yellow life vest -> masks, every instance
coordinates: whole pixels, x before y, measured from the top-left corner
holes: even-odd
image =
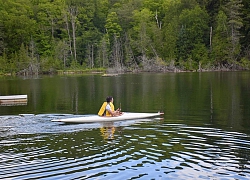
[[[104,102],[101,107],[98,113],[99,116],[113,116],[108,112],[110,111],[106,111],[106,107],[108,103],[106,102]],[[115,108],[114,107],[113,103],[110,102],[109,105],[110,103],[111,109],[113,112]]]

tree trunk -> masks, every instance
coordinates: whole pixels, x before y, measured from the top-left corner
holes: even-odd
[[[91,57],[91,70],[94,66],[94,45],[92,44]]]
[[[76,21],[78,12],[77,7],[73,6],[69,6],[68,9],[69,14],[70,18],[70,20],[72,31],[72,39],[70,35],[70,33],[71,35],[70,30],[68,22],[67,15],[65,16],[66,18],[66,23],[68,35],[70,40],[70,44],[71,54],[76,62],[77,53],[76,50],[76,28],[77,30]],[[71,42],[73,42],[73,52],[71,46]]]
[[[74,58],[76,62],[76,53],[77,55],[76,50],[76,21],[77,11],[77,7],[70,7],[71,24],[72,26],[72,34],[73,44]]]
[[[213,29],[211,25],[210,30],[210,50],[212,50],[212,35]]]
[[[73,55],[72,48],[72,42],[70,32],[68,20],[67,14],[65,12],[65,19],[67,34],[68,34],[69,46],[70,55],[72,56]]]

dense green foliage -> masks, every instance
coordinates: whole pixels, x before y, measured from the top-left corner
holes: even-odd
[[[249,44],[250,36],[250,0],[121,0],[0,0],[0,72],[5,73],[10,72],[28,74],[32,73],[51,72],[60,69],[111,68],[131,70],[141,68],[145,70],[172,70],[176,69],[189,70],[208,70],[250,68],[250,48]]]

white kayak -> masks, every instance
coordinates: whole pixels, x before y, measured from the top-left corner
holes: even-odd
[[[160,112],[156,113],[140,113],[124,112],[121,116],[109,117],[94,115],[88,116],[84,116],[72,118],[58,119],[54,119],[50,121],[54,122],[58,122],[73,123],[82,123],[97,122],[114,121],[128,120],[139,119],[149,118],[159,116],[165,114]]]

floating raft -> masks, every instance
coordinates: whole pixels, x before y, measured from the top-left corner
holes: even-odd
[[[10,95],[8,96],[0,96],[0,105],[3,106],[21,105],[27,105],[27,95]]]

